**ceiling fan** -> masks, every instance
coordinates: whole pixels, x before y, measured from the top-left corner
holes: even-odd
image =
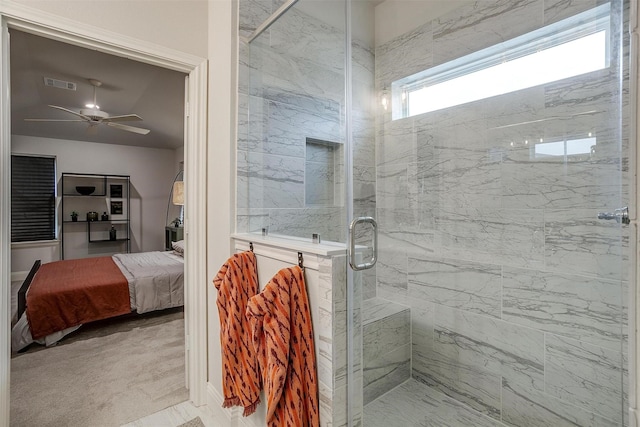
[[[143,119],[136,114],[132,114],[112,116],[105,112],[100,110],[96,98],[96,91],[98,87],[102,86],[102,82],[94,79],[88,79],[94,89],[92,104],[87,104],[85,109],[81,109],[77,112],[60,106],[52,105],[48,105],[49,107],[64,111],[78,117],[78,119],[48,119],[26,118],[25,121],[44,122],[88,122],[89,126],[86,133],[93,134],[97,133],[97,128],[99,124],[105,124],[113,128],[144,135],[148,134],[151,130],[127,125],[119,123],[125,121],[142,121]]]

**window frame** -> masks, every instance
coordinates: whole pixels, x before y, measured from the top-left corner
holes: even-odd
[[[57,183],[57,157],[53,155],[22,153],[11,153],[11,211],[10,209],[11,218],[10,222],[11,226],[11,245],[18,245],[23,246],[37,244],[45,244],[48,242],[57,242],[58,233],[57,196],[58,198]],[[21,239],[15,240],[14,231],[15,231],[14,216],[17,213],[13,211],[15,206],[14,197],[17,197],[14,192],[14,157],[28,158],[32,158],[52,160],[53,164],[51,188],[52,194],[49,208],[43,206],[43,209],[50,209],[51,213],[50,220],[51,226],[46,233],[41,233],[40,238],[32,239]]]
[[[481,71],[546,50],[605,31],[604,69],[610,67],[611,55],[611,25],[610,21],[611,7],[608,2],[589,10],[506,41],[422,71],[395,81],[391,83],[392,105],[392,120],[407,118],[496,96],[560,80],[567,77],[536,84],[505,92],[497,90],[495,94],[411,114],[411,93]],[[572,76],[584,74],[579,73]]]

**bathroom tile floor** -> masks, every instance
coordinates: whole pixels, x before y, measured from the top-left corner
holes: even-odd
[[[392,426],[415,427],[431,426],[446,427],[505,427],[505,425],[484,415],[449,397],[425,385],[414,379],[409,379],[365,406],[364,411],[364,427],[385,427]]]
[[[216,422],[213,416],[207,411],[195,406],[191,402],[186,401],[127,424],[120,427],[175,427],[185,423],[198,416],[206,427],[217,427],[224,424]]]
[[[425,385],[414,379],[410,379],[365,406],[364,413],[364,427],[387,427],[392,426],[415,427],[505,427],[505,425],[484,415],[449,397]],[[208,411],[196,407],[189,402],[183,402],[120,427],[176,427],[198,416],[200,417],[206,427],[216,427],[220,425]]]

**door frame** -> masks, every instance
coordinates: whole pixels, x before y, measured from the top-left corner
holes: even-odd
[[[10,220],[10,174],[11,130],[9,56],[9,45],[8,32],[10,28],[86,48],[189,74],[185,104],[188,119],[185,125],[185,194],[186,204],[184,225],[186,238],[185,275],[185,355],[187,384],[190,399],[197,407],[206,403],[207,368],[206,257],[206,226],[207,90],[208,63],[206,59],[119,34],[96,27],[43,12],[28,6],[0,2],[0,156],[0,290],[0,313],[4,313],[0,321],[0,415],[0,426],[9,425],[10,371],[10,273],[11,267]]]

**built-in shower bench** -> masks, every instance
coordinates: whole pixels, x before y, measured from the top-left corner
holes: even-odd
[[[364,404],[368,403],[410,378],[411,341],[410,314],[410,308],[378,297],[363,301],[362,312],[363,334],[363,358]]]

